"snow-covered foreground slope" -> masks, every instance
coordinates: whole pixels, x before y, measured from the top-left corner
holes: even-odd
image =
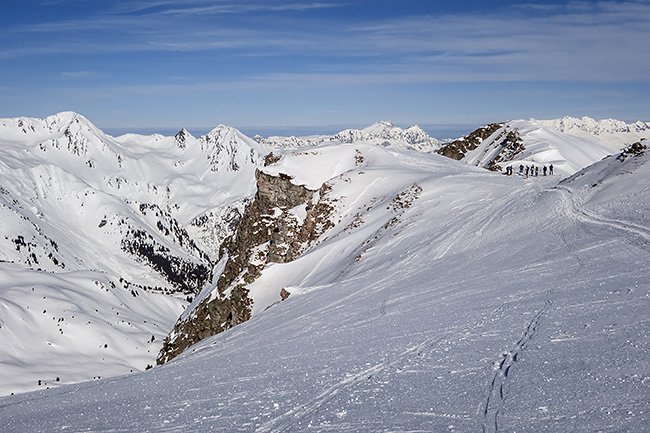
[[[645,431],[650,423],[650,321],[648,317],[650,248],[650,155],[640,152],[623,160],[609,157],[559,185],[556,177],[529,179],[503,176],[438,156],[356,146],[362,158],[337,166],[330,157],[335,150],[324,148],[289,155],[266,170],[288,171],[297,183],[316,184],[327,179],[338,223],[302,257],[290,263],[268,265],[250,289],[260,308],[249,321],[207,339],[169,363],[141,373],[0,399],[0,417],[6,430],[32,432],[73,431],[117,432],[228,431],[264,432],[297,431],[377,432],[382,431]],[[292,293],[286,301],[278,303],[280,286]]]
[[[119,375],[140,370],[153,364],[162,340],[173,323],[174,317],[182,312],[182,303],[175,298],[134,288],[118,281],[114,275],[90,271],[76,271],[52,273],[28,269],[18,264],[1,263],[0,268],[0,332],[2,347],[0,354],[0,388],[2,395]]]

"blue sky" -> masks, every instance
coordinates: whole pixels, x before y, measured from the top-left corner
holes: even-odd
[[[378,120],[390,120],[399,125],[420,124],[440,138],[443,131],[517,118],[554,118],[566,115],[650,121],[650,0],[610,1],[516,1],[254,0],[3,0],[0,10],[0,117],[43,117],[64,110],[78,111],[106,131],[132,130],[169,132],[185,127],[199,134],[223,122],[249,133],[336,131],[343,126],[364,127]]]

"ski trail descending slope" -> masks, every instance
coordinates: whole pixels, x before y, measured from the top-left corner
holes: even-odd
[[[646,227],[626,221],[611,219],[600,216],[588,211],[583,208],[578,208],[573,198],[572,192],[567,188],[559,186],[553,189],[560,193],[564,204],[563,206],[566,213],[586,223],[595,224],[604,226],[621,231],[632,242],[644,249],[650,252],[650,230]]]

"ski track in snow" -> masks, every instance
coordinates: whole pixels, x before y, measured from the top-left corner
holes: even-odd
[[[483,433],[498,432],[499,428],[498,418],[504,407],[506,396],[506,386],[510,370],[519,359],[520,355],[526,348],[535,335],[540,324],[543,316],[552,304],[550,298],[546,299],[544,307],[535,314],[532,320],[528,323],[522,336],[512,349],[504,353],[499,361],[495,362],[496,371],[489,385],[488,397],[485,402],[482,413],[482,429]],[[552,292],[548,291],[546,295],[550,297]]]
[[[434,349],[436,345],[447,340],[455,335],[461,335],[472,332],[481,327],[488,321],[498,317],[508,308],[506,303],[479,320],[461,328],[453,328],[429,338],[409,348],[391,359],[378,363],[355,374],[347,376],[343,379],[332,385],[310,400],[295,407],[274,418],[267,421],[255,429],[255,433],[278,433],[292,431],[305,419],[318,412],[331,400],[339,394],[347,390],[353,390],[355,386],[365,381],[370,380],[375,376],[393,370],[400,370],[400,366],[415,357],[421,357],[424,353]],[[532,321],[528,325],[523,337],[519,340],[515,348],[508,353],[510,362],[506,363],[506,355],[501,362],[500,371],[505,381],[510,365],[516,361],[518,355],[532,338],[539,324],[541,317],[546,311],[551,303],[548,299],[543,309],[535,315]],[[432,416],[451,419],[469,419],[469,414],[443,413],[436,413],[428,412],[419,415]],[[380,304],[380,317],[386,316],[387,299]],[[504,403],[503,382],[501,385],[499,411]],[[495,389],[496,375],[492,382],[490,393]],[[491,416],[493,411],[489,396],[486,406],[490,405]],[[492,415],[496,418],[498,411]]]
[[[512,349],[503,353],[502,357],[495,364],[495,372],[489,385],[488,395],[483,406],[479,408],[479,415],[482,419],[482,433],[495,433],[499,431],[499,416],[503,411],[507,395],[507,389],[508,377],[512,368],[518,361],[521,355],[535,335],[546,312],[551,308],[552,302],[550,298],[553,290],[548,290],[545,305],[534,316],[527,326],[522,336]],[[582,223],[604,226],[621,232],[629,242],[645,250],[650,252],[650,231],[645,227],[628,222],[602,217],[577,206],[571,190],[560,185],[549,189],[560,193],[562,201],[561,206],[562,210]],[[576,261],[579,268],[585,267],[578,255],[574,253],[568,242],[562,234],[559,234],[565,249]],[[479,233],[504,212],[497,210],[482,226],[478,231]]]
[[[375,375],[385,370],[396,366],[413,355],[417,355],[427,348],[442,340],[453,332],[449,331],[440,336],[426,340],[410,348],[403,352],[395,359],[379,363],[356,374],[349,376],[326,389],[314,398],[305,403],[293,408],[281,415],[264,423],[255,430],[258,433],[276,433],[290,431],[303,419],[310,415],[319,411],[328,401],[339,393],[365,380],[371,379]]]
[[[572,215],[579,220],[583,222],[604,226],[623,232],[627,240],[645,250],[650,252],[650,231],[648,228],[629,222],[606,218],[592,213],[578,207],[575,203],[571,189],[560,186],[558,186],[550,190],[559,192],[563,201],[563,206],[566,213]]]

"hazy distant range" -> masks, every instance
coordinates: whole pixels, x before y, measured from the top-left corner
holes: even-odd
[[[335,125],[297,126],[245,126],[231,125],[250,137],[260,135],[264,137],[275,136],[297,136],[320,135],[332,135],[347,129],[360,129],[368,126],[364,124],[337,124]],[[118,136],[128,133],[147,135],[156,133],[168,136],[175,135],[181,128],[185,128],[195,137],[203,136],[213,129],[214,125],[205,127],[180,124],[176,127],[163,126],[159,127],[124,127],[120,128],[102,127],[103,131],[113,136]],[[457,138],[468,134],[477,128],[484,125],[480,124],[468,123],[466,124],[418,124],[424,131],[432,137],[440,139],[451,138]],[[413,124],[401,124],[397,123],[394,125],[405,128]]]

